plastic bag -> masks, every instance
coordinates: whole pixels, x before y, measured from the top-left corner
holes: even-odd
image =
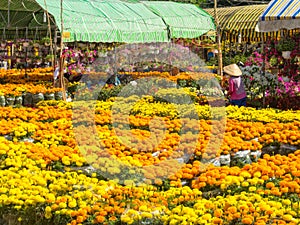
[[[210,163],[217,167],[221,166],[220,159],[219,158],[216,158],[209,160],[209,164]]]
[[[227,155],[221,155],[220,158],[220,163],[221,165],[225,165],[230,166],[231,158],[230,154],[225,154]]]
[[[61,92],[56,92],[55,95],[55,100],[63,100],[63,93]]]
[[[12,139],[14,138],[10,135],[4,135],[4,138],[10,141],[14,140]]]
[[[257,162],[258,160],[261,156],[262,152],[258,150],[256,151],[251,151],[250,156],[251,161],[253,162]]]
[[[55,100],[55,94],[53,93],[45,93],[44,96],[45,100]]]
[[[33,95],[32,96],[32,101],[33,105],[35,105],[39,102],[44,100],[44,96],[43,93],[38,93]]]
[[[235,154],[231,159],[231,166],[237,166],[241,167],[245,165],[246,164],[251,164],[252,162],[250,158],[250,150],[246,150],[244,151],[240,151],[236,153]]]
[[[32,106],[33,102],[32,95],[31,93],[25,93],[24,96],[24,103],[23,101],[24,106]]]
[[[6,106],[13,106],[15,101],[15,97],[6,97]]]
[[[266,154],[273,155],[278,154],[279,152],[279,146],[275,145],[268,145],[270,146],[266,146],[262,148],[262,155]]]
[[[29,137],[25,138],[24,138],[19,141],[22,142],[28,142],[33,143],[35,140],[33,138]]]
[[[15,97],[15,101],[14,104],[17,105],[23,105],[23,97],[22,96],[19,96]]]
[[[295,146],[287,144],[281,144],[279,150],[279,154],[283,155],[287,155],[296,151],[298,148]]]

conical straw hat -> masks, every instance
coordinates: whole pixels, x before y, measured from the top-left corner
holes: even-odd
[[[223,70],[225,73],[231,76],[240,76],[242,75],[242,71],[240,69],[237,64],[231,64],[229,65],[224,67]]]

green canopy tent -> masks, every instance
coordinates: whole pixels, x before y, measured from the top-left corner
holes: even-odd
[[[153,13],[143,4],[114,0],[97,1],[77,0],[70,0],[66,1],[63,1],[63,17],[64,31],[69,33],[69,37],[64,37],[64,42],[82,41],[85,42],[123,42],[127,43],[152,42],[165,42],[169,41],[166,26],[161,18]],[[60,11],[60,0],[52,0],[47,3],[48,12],[53,15],[57,24],[61,24]],[[35,0],[44,8],[46,8],[43,0]]]
[[[162,1],[156,2],[140,1],[104,0],[62,0],[64,30],[69,36],[64,38],[64,42],[82,41],[85,42],[124,42],[128,43],[151,42],[168,42],[172,38],[191,38],[198,37],[207,32],[215,29],[213,17],[208,14],[201,9],[191,4]],[[5,39],[26,38],[41,38],[47,35],[47,30],[46,11],[50,14],[52,29],[58,29],[61,22],[60,14],[61,10],[60,4],[61,0],[9,0],[0,2],[0,35]]]
[[[48,35],[48,25],[46,16],[44,10],[36,1],[32,0],[2,0],[0,3],[0,38],[4,40],[11,40],[21,38],[39,39]],[[53,16],[51,20],[51,25],[54,30],[55,27],[55,22]]]
[[[215,30],[215,26],[213,17],[208,13],[202,9],[192,4],[181,3],[169,1],[142,1],[150,10],[161,17],[169,28],[169,34],[170,38],[196,38],[212,30]]]

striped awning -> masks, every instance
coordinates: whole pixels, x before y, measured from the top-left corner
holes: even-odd
[[[232,42],[237,42],[239,38],[239,33],[243,42],[260,41],[266,41],[269,39],[280,39],[281,32],[277,30],[272,30],[263,33],[258,31],[257,25],[259,18],[265,10],[268,5],[251,5],[249,6],[244,6],[230,7],[218,8],[217,11],[219,22],[221,29],[222,36],[222,40],[226,40]],[[215,17],[214,8],[205,9],[209,14]],[[289,34],[299,33],[299,29],[292,29],[294,30],[289,30]],[[300,5],[299,0],[294,0],[297,1]]]
[[[218,8],[217,11],[219,23],[222,31],[222,37],[226,36],[230,41],[237,41],[238,35],[240,34],[243,41],[256,41],[261,39],[261,34],[255,30],[259,16],[262,14],[267,5],[252,5],[250,6],[240,6],[232,7]],[[213,8],[205,9],[209,14],[215,17],[215,13]]]
[[[267,6],[263,13],[260,16],[258,20],[258,27],[259,31],[263,32],[276,31],[281,29],[285,29],[289,30],[293,29],[300,28],[300,1],[298,0],[272,0]]]

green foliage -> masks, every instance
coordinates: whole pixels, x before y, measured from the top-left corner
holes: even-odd
[[[276,46],[276,49],[281,52],[284,51],[290,51],[294,50],[296,43],[292,38],[288,37],[282,39],[281,38]]]
[[[235,55],[234,57],[224,56],[223,56],[222,60],[223,58],[223,66],[224,66],[235,63],[241,62],[245,63],[247,59],[247,57],[243,55]],[[207,63],[208,66],[218,65],[218,59],[216,57],[212,57]]]

